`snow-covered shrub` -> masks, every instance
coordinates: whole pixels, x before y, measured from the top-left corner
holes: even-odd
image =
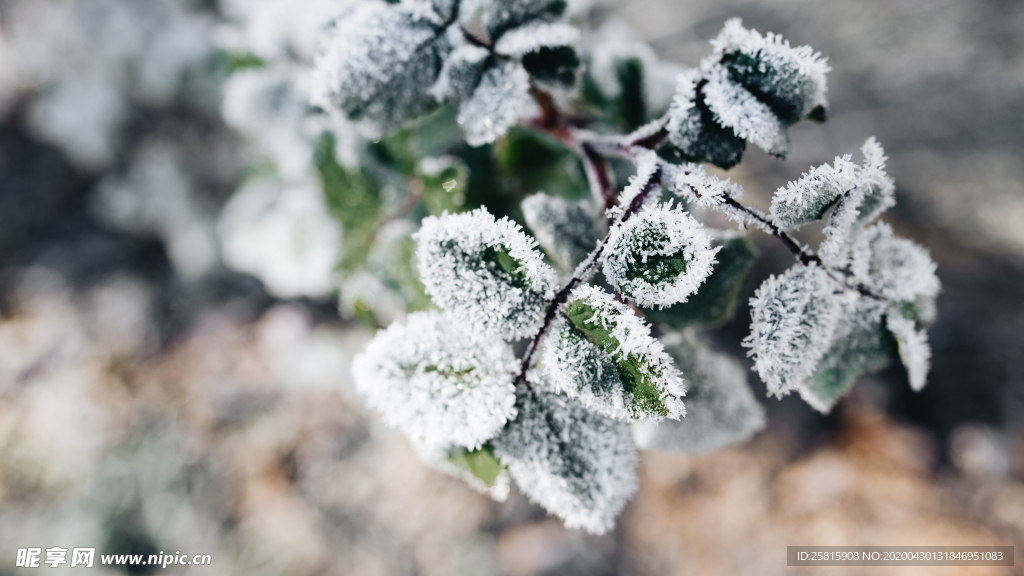
[[[777,239],[795,256],[792,268],[765,281],[751,301],[751,335],[744,341],[770,396],[797,392],[817,410],[828,411],[862,374],[901,360],[914,390],[925,383],[929,353],[925,328],[932,319],[939,285],[929,254],[875,220],[895,202],[883,151],[873,138],[864,144],[861,165],[845,155],[778,190],[767,215],[742,202],[741,186],[708,173],[703,162],[727,169],[740,161],[748,141],[780,158],[788,152],[790,127],[803,119],[825,121],[828,65],[817,52],[729,21],[697,69],[667,64],[615,22],[588,31],[589,16],[563,0],[368,0],[317,11],[323,23],[292,22],[273,33],[239,32],[232,39],[257,38],[224,106],[233,123],[263,145],[286,189],[318,182],[325,210],[339,225],[333,278],[345,312],[376,324],[396,323],[378,333],[354,365],[359,389],[387,424],[403,430],[425,462],[501,499],[512,479],[527,496],[573,526],[599,533],[610,529],[636,487],[636,448],[704,453],[747,440],[765,424],[741,364],[703,343],[696,330],[731,318],[756,254],[745,230],[758,229]],[[819,250],[802,247],[789,231],[819,219],[826,219]],[[703,220],[718,211],[738,224],[738,231],[707,228]],[[318,39],[285,37],[293,30],[321,30]]]

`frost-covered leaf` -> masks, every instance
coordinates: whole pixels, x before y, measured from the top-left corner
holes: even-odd
[[[899,356],[906,370],[911,389],[919,391],[927,384],[927,376],[930,369],[931,351],[926,332],[923,328],[918,328],[913,320],[904,317],[898,313],[888,314],[886,326],[896,340],[898,345]]]
[[[795,228],[821,218],[830,207],[841,197],[856,186],[858,178],[857,168],[847,156],[837,157],[832,165],[825,164],[811,169],[798,180],[778,189],[773,198],[770,210],[772,217],[779,226],[785,229]]]
[[[644,311],[646,317],[652,321],[676,329],[681,329],[691,326],[711,326],[720,324],[728,320],[734,315],[740,293],[756,258],[756,252],[751,241],[744,236],[730,239],[714,239],[712,245],[720,249],[716,255],[717,263],[712,273],[696,293],[688,298],[686,302],[676,304],[663,310],[651,309]]]
[[[858,296],[855,300],[845,303],[830,347],[824,354],[810,379],[799,389],[801,397],[814,408],[824,413],[829,412],[838,400],[849,391],[862,375],[883,369],[894,360],[896,351],[894,340],[885,327],[885,318],[888,304],[865,296]]]
[[[609,233],[603,272],[610,283],[641,306],[663,308],[686,300],[689,296],[695,293],[710,274],[716,262],[715,255],[719,249],[712,247],[711,238],[700,223],[685,211],[668,203],[647,205],[632,217],[613,226]]]
[[[775,114],[771,108],[742,86],[729,79],[727,71],[718,65],[705,72],[705,76],[708,81],[704,89],[704,101],[718,124],[731,129],[739,137],[751,142],[774,156],[784,157],[788,154],[789,140],[787,127]]]
[[[691,333],[675,333],[662,338],[667,351],[687,376],[688,386],[687,394],[688,416],[677,421],[667,420],[656,423],[633,423],[633,434],[639,448],[700,454],[716,451],[733,444],[744,442],[765,425],[764,409],[755,398],[747,382],[747,373],[739,363],[727,355],[712,350],[702,343]]]
[[[842,296],[834,293],[837,287],[824,270],[815,265],[804,266],[797,264],[780,276],[771,276],[761,286],[750,301],[752,318],[751,333],[743,342],[755,360],[755,369],[766,384],[769,394],[780,397],[800,388],[810,377],[830,345],[843,310]]]
[[[452,315],[472,328],[508,339],[528,337],[536,333],[543,321],[546,300],[552,296],[555,279],[555,271],[544,262],[533,240],[527,237],[518,225],[507,219],[497,220],[483,208],[471,212],[423,219],[421,230],[415,235],[419,245],[417,253],[418,265],[426,290],[436,304],[450,311]]]
[[[575,202],[541,193],[537,193],[524,199],[521,205],[527,226],[532,230],[540,245],[549,256],[558,263],[563,270],[572,271],[595,248],[600,238],[594,216],[588,208],[585,201]]]
[[[934,298],[940,290],[940,283],[936,273],[936,267],[927,250],[911,241],[895,236],[890,226],[884,223],[878,223],[866,229],[858,238],[853,250],[852,269],[856,277],[868,285],[873,291],[894,302],[915,302],[919,297]]]
[[[379,332],[353,362],[353,373],[358,391],[365,396],[369,406],[381,412],[385,424],[400,429],[415,442],[427,447],[448,449],[451,445],[475,449],[497,434],[514,413],[515,391],[513,384],[516,361],[509,347],[500,341],[475,338],[456,321],[438,312],[418,312],[409,315],[405,323],[397,322]]]
[[[448,30],[453,30],[453,35],[462,33],[448,26],[455,18],[453,2],[433,3],[413,0],[393,5],[380,2],[369,2],[361,5],[334,26],[324,51],[317,57],[313,79],[313,102],[325,108],[338,108],[351,119],[357,121],[370,135],[378,136],[395,128],[405,120],[428,110],[436,103],[429,90],[436,82],[444,61],[453,47]]]
[[[581,528],[600,535],[610,529],[637,486],[636,472],[637,456],[627,425],[586,409],[579,403],[563,395],[546,392],[535,382],[533,390],[522,389],[517,395],[516,409],[519,415],[493,441],[496,453],[522,491],[532,500],[563,519],[567,528]]]
[[[825,59],[808,46],[792,47],[780,35],[769,33],[762,37],[756,30],[745,29],[740,19],[732,19],[727,22],[718,37],[712,41],[715,53],[707,60],[722,63],[727,70],[729,79],[740,85],[769,107],[782,123],[790,126],[805,117],[824,119],[827,87],[826,76],[830,69]]]
[[[465,131],[467,143],[474,147],[489,143],[504,135],[519,118],[527,100],[529,88],[529,76],[521,65],[513,61],[497,61],[484,72],[479,84],[471,97],[460,105],[458,121]]]
[[[679,75],[677,93],[669,110],[669,122],[667,126],[670,140],[681,159],[690,162],[708,162],[725,169],[730,168],[739,162],[745,149],[746,141],[735,133],[732,128],[719,125],[704,100],[703,85],[699,95],[697,90],[699,75],[697,71],[690,71]]]
[[[846,267],[849,262],[849,252],[858,234],[883,212],[895,204],[894,183],[885,173],[885,154],[874,138],[869,138],[861,148],[865,163],[857,171],[857,181],[855,187],[838,201],[823,231],[825,238],[820,247],[819,254],[827,264],[837,267]]]
[[[666,417],[676,419],[686,414],[682,399],[685,394],[682,376],[659,342],[650,335],[650,327],[630,309],[599,288],[586,285],[576,288],[570,295],[563,314],[559,315],[544,345],[544,364],[552,386],[574,398],[578,398],[587,407],[615,418],[638,420],[659,420]]]

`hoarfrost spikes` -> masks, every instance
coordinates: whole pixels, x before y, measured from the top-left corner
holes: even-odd
[[[708,82],[704,89],[705,102],[719,124],[732,129],[736,136],[747,140],[775,156],[784,157],[788,154],[789,140],[787,128],[778,118],[769,106],[759,100],[749,91],[728,79],[728,74],[724,67],[714,66],[706,74]]]
[[[418,312],[409,315],[405,324],[397,322],[379,332],[353,362],[353,373],[357,389],[367,400],[369,406],[380,411],[385,425],[399,428],[416,443],[431,449],[448,449],[451,445],[476,448],[497,434],[508,419],[515,416],[513,374],[518,366],[509,347],[501,342],[476,339],[455,321],[437,312]]]
[[[546,300],[552,297],[555,280],[555,271],[544,262],[533,240],[527,237],[518,225],[506,218],[497,221],[484,208],[468,213],[425,218],[415,237],[418,242],[417,257],[419,271],[427,292],[436,304],[450,311],[455,318],[485,332],[507,339],[515,339],[532,336],[538,331],[543,321]]]
[[[659,342],[651,336],[649,326],[630,309],[599,288],[583,284],[569,295],[564,311],[555,322],[551,334],[544,342],[544,362],[552,387],[580,400],[589,408],[615,418],[656,421],[666,417],[676,419],[686,415],[682,399],[685,394],[682,376]]]
[[[824,270],[815,265],[804,266],[797,264],[778,277],[772,276],[761,285],[750,302],[752,318],[751,333],[742,343],[750,350],[748,354],[755,357],[754,368],[766,384],[769,394],[779,397],[799,388],[812,374],[819,361],[829,347],[842,311],[842,295],[833,294],[836,286]]]
[[[608,281],[641,306],[662,308],[684,301],[698,290],[700,286],[711,273],[716,262],[715,255],[720,248],[713,248],[711,238],[700,224],[691,215],[669,203],[649,205],[624,222],[617,223],[609,233],[603,271]]]
[[[626,425],[588,410],[579,403],[561,395],[543,391],[540,383],[535,383],[534,390],[521,389],[516,400],[517,418],[509,423],[493,443],[497,454],[523,492],[532,500],[563,519],[567,528],[581,528],[600,535],[613,527],[616,518],[637,488],[636,472],[637,455]]]
[[[776,223],[784,229],[791,229],[820,219],[835,202],[855,186],[857,179],[857,167],[850,161],[850,155],[837,157],[832,165],[825,164],[811,169],[798,180],[778,189],[773,197],[770,212]]]
[[[939,294],[940,283],[936,273],[936,266],[925,249],[909,240],[894,236],[891,227],[884,223],[878,223],[864,231],[854,246],[852,268],[854,275],[883,297],[896,302],[913,302],[920,297],[933,298]]]
[[[702,343],[691,332],[670,334],[662,339],[666,349],[687,376],[688,384],[687,396],[688,416],[678,421],[666,420],[656,423],[633,423],[633,435],[639,448],[700,454],[716,451],[733,444],[744,442],[765,425],[764,409],[755,398],[747,383],[746,372],[740,364],[729,356],[712,350]]]
[[[520,64],[510,61],[500,61],[486,70],[471,98],[463,102],[459,110],[458,121],[465,131],[467,143],[472,146],[478,146],[490,143],[506,133],[518,120],[526,103],[529,89],[529,76]]]

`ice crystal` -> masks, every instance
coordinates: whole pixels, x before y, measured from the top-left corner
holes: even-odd
[[[619,206],[623,209],[628,208],[637,196],[644,192],[648,187],[654,185],[652,181],[661,168],[657,154],[651,151],[639,151],[636,160],[636,171],[630,178],[628,184],[619,195]],[[647,199],[653,198],[655,194],[648,194]]]
[[[558,21],[564,16],[567,6],[566,0],[478,0],[468,5],[471,12],[474,8],[480,9],[480,22],[492,43],[497,44],[505,33],[513,29],[532,23]]]
[[[770,210],[772,217],[779,226],[785,229],[795,228],[821,218],[828,209],[842,196],[855,187],[858,179],[857,169],[848,156],[836,157],[833,165],[825,164],[811,169],[798,180],[778,189],[773,198]]]
[[[514,339],[531,336],[540,328],[545,312],[545,301],[552,296],[555,279],[555,271],[544,262],[533,240],[527,237],[519,226],[506,218],[498,221],[482,207],[474,212],[425,218],[420,230],[415,236],[418,242],[417,261],[423,283],[436,304],[450,311],[456,318],[484,331],[508,339]]]
[[[472,44],[466,43],[463,39],[460,44],[451,52],[442,69],[436,83],[430,90],[432,96],[442,102],[460,102],[471,97],[479,84],[485,70],[490,63],[490,52],[485,48]]]
[[[353,362],[353,373],[358,391],[365,396],[369,406],[380,411],[385,425],[399,428],[415,442],[433,449],[447,449],[453,445],[475,449],[496,435],[515,413],[515,390],[513,383],[516,361],[509,347],[500,341],[476,339],[460,323],[438,312],[411,313],[405,323],[396,322],[378,333]]]
[[[532,500],[563,519],[567,528],[582,528],[598,535],[611,529],[617,517],[637,487],[636,471],[637,455],[626,425],[586,409],[581,404],[562,395],[548,392],[535,383],[533,390],[523,389],[517,394],[516,407],[518,415],[492,442],[496,453],[522,491]]]
[[[687,297],[695,293],[710,274],[716,262],[715,255],[719,249],[711,247],[711,238],[700,223],[682,209],[668,203],[649,205],[624,222],[617,223],[609,232],[603,272],[610,283],[641,306],[661,308],[686,301]]]
[[[766,384],[769,394],[779,397],[799,388],[811,376],[820,360],[829,347],[842,311],[842,296],[834,293],[838,287],[823,269],[813,264],[806,266],[797,264],[780,276],[772,276],[761,285],[750,302],[752,318],[751,333],[742,343],[750,349],[749,354],[755,357],[755,369]]]
[[[569,296],[565,309],[544,345],[544,362],[553,387],[584,403],[589,408],[619,419],[658,420],[665,417],[677,419],[686,414],[682,399],[685,394],[682,376],[659,342],[650,335],[650,327],[627,306],[617,301],[609,294],[594,286],[584,285],[575,289]]]
[[[313,102],[325,108],[337,107],[372,135],[380,135],[395,128],[406,119],[428,110],[435,102],[429,91],[437,80],[445,58],[453,48],[445,26],[454,18],[454,6],[413,0],[394,5],[374,2],[363,4],[336,24],[323,52],[317,56],[313,82]]]
[[[524,199],[521,206],[526,224],[533,232],[541,247],[565,270],[573,270],[596,247],[599,236],[594,220],[594,216],[588,208],[586,202],[572,202],[563,198],[538,193]]]
[[[520,59],[532,52],[536,52],[545,47],[564,46],[571,46],[579,42],[580,34],[578,29],[567,24],[537,21],[506,32],[494,46],[496,53]]]
[[[727,355],[714,351],[702,343],[691,332],[671,334],[661,339],[667,351],[687,376],[688,387],[687,392],[688,416],[677,421],[667,419],[657,423],[633,423],[633,435],[639,448],[699,454],[712,452],[733,444],[744,442],[765,426],[764,408],[757,401],[748,385],[746,371],[738,362]]]

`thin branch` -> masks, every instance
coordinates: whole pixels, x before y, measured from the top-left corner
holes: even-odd
[[[587,279],[596,267],[602,256],[610,237],[610,231],[580,265],[576,269],[573,275],[565,285],[548,303],[548,307],[541,327],[530,343],[522,359],[519,372],[516,378],[516,383],[530,386],[526,379],[528,371],[541,341],[545,335],[561,306],[567,302],[569,294],[579,285]],[[651,178],[633,199],[630,204],[616,221],[625,222],[638,211],[652,191],[656,189],[660,180],[661,169],[655,171]]]

